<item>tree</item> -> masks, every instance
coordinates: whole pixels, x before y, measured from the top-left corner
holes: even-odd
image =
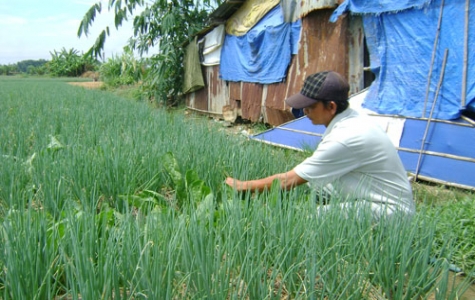
[[[109,0],[108,9],[114,11],[115,17],[115,27],[119,28],[126,19],[133,17],[134,36],[129,39],[129,47],[133,50],[137,50],[141,56],[154,46],[158,46],[159,53],[151,56],[149,60],[150,68],[144,80],[143,84],[149,96],[160,103],[174,106],[180,104],[183,99],[181,92],[183,81],[183,67],[184,45],[191,40],[192,36],[204,27],[209,13],[213,7],[220,4],[223,0],[205,0],[201,1],[181,0],[157,0],[150,3],[143,0],[131,0],[127,1],[115,0]],[[101,3],[97,1],[86,13],[78,28],[78,36],[89,34],[89,28],[93,23],[97,15],[101,13],[102,9]],[[100,57],[107,37],[111,32],[107,26],[99,35],[94,44],[88,52],[93,56]],[[143,9],[140,13],[134,14],[139,8]]]
[[[91,55],[79,55],[78,50],[72,48],[68,51],[64,48],[60,51],[56,51],[50,52],[51,56],[51,61],[47,64],[49,72],[52,76],[57,76],[76,77],[81,75],[87,71],[91,71],[95,70],[98,63]]]
[[[40,60],[24,60],[17,63],[17,64],[19,71],[25,73],[30,73],[27,71],[32,69],[29,67],[33,67],[37,68],[46,64],[49,61],[42,59],[38,59]]]
[[[144,64],[142,60],[138,60],[132,55],[134,54],[127,48],[121,56],[114,56],[110,57],[107,61],[102,64],[99,70],[102,81],[109,86],[114,87],[126,85],[131,85],[136,83],[142,79]]]
[[[0,75],[13,75],[19,72],[18,67],[16,64],[9,64],[7,65],[0,65]]]

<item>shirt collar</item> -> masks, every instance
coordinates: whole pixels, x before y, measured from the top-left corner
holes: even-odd
[[[339,122],[344,119],[351,118],[358,116],[358,112],[353,109],[349,108],[347,108],[347,109],[340,113],[336,115],[335,116],[331,121],[325,131],[322,137],[323,140],[332,130],[336,123],[337,124]]]

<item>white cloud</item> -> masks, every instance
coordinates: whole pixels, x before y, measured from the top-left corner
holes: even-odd
[[[28,20],[24,18],[12,16],[4,15],[0,15],[0,25],[11,26],[13,26],[24,25],[28,23]]]
[[[72,48],[84,53],[91,47],[102,30],[109,26],[110,30],[110,36],[106,38],[105,53],[107,57],[121,53],[129,38],[133,35],[132,22],[127,22],[116,31],[114,24],[114,12],[107,10],[107,3],[102,3],[102,13],[98,15],[91,26],[88,36],[83,35],[78,39],[77,34],[80,23],[87,10],[98,1],[92,0],[78,0],[58,3],[57,0],[43,0],[44,4],[40,10],[36,5],[34,10],[23,9],[31,7],[31,3],[23,3],[31,0],[16,0],[7,5],[1,2],[0,7],[2,13],[0,17],[0,25],[2,29],[0,33],[0,64],[6,64],[28,59],[51,59],[50,52],[64,48],[68,50]]]

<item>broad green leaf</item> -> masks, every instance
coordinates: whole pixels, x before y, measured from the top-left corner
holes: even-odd
[[[64,145],[58,141],[58,139],[54,136],[50,135],[50,142],[47,147],[47,149],[54,151],[59,150],[65,147],[64,146]]]
[[[211,194],[211,189],[207,186],[206,186],[204,182],[200,180],[196,181],[195,181],[190,185],[188,187],[188,191],[190,196],[190,200],[194,202],[194,203],[198,203],[202,201],[202,199]]]
[[[96,216],[96,222],[105,224],[108,226],[113,226],[115,223],[115,218],[114,209],[110,208],[108,205],[104,204],[101,206],[101,210]]]
[[[152,198],[155,200],[156,204],[161,205],[173,206],[173,204],[170,199],[155,191],[147,190],[143,190],[140,194],[144,196],[149,196],[147,197]]]
[[[147,209],[152,207],[156,205],[156,200],[152,197],[146,197],[139,195],[122,195],[121,198],[126,200],[129,204],[130,205],[138,209]]]
[[[175,187],[176,188],[182,180],[182,175],[180,172],[178,164],[173,154],[174,153],[169,152],[164,155],[162,160],[165,170],[170,177]]]
[[[196,171],[192,170],[187,170],[187,172],[185,174],[185,182],[187,187],[191,186],[195,181],[200,181],[200,179]]]
[[[197,207],[196,212],[197,218],[199,219],[203,219],[207,216],[210,217],[214,217],[215,206],[214,205],[214,195],[210,192]]]
[[[191,201],[195,203],[199,203],[202,199],[211,193],[211,189],[199,178],[197,173],[193,170],[188,170],[186,173],[185,178],[186,184],[186,188]]]

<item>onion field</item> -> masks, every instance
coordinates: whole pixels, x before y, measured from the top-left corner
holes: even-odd
[[[314,196],[305,185],[285,193],[276,187],[261,194],[237,193],[227,188],[223,181],[228,174],[241,179],[251,179],[289,170],[299,162],[302,154],[250,141],[244,136],[229,133],[206,118],[153,108],[146,103],[132,101],[102,90],[89,90],[58,80],[36,78],[0,77],[0,299],[460,299],[470,284],[470,277],[459,278],[453,270],[454,255],[460,251],[460,244],[441,237],[437,219],[427,206],[420,206],[415,218],[409,221],[395,220],[373,224],[370,219],[360,215],[344,216],[337,210],[318,216]]]

